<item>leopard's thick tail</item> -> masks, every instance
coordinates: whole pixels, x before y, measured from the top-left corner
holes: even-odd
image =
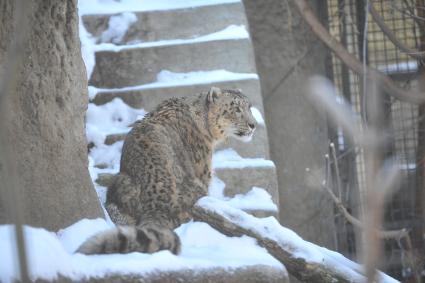
[[[135,252],[151,253],[162,250],[169,250],[175,254],[179,254],[181,249],[181,243],[179,238],[175,232],[170,229],[152,225],[147,226],[118,226],[110,230],[98,233],[87,240],[78,248],[76,252],[89,255],[96,254],[126,253]]]

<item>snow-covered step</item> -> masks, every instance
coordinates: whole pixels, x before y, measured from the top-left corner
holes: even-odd
[[[276,171],[275,167],[248,167],[244,168],[225,168],[215,169],[216,175],[226,184],[225,193],[226,196],[233,196],[237,194],[242,194],[247,192],[254,186],[258,187],[263,188],[272,196],[272,200],[277,204],[279,203],[278,190],[277,191]]]
[[[166,70],[161,70],[156,76],[155,82],[136,86],[119,88],[101,88],[89,87],[90,101],[98,105],[104,104],[117,97],[121,98],[125,103],[134,108],[142,108],[149,112],[161,101],[173,97],[180,97],[200,93],[209,90],[213,85],[222,89],[241,89],[243,92],[257,108],[262,109],[263,105],[260,85],[257,74],[253,73],[236,73],[225,70],[199,71],[184,73],[177,73]]]
[[[216,152],[213,156],[213,166],[216,177],[225,184],[224,193],[225,196],[232,197],[238,194],[244,194],[250,191],[254,187],[262,188],[270,194],[273,202],[279,207],[279,199],[275,165],[272,161],[262,158],[243,158],[237,154],[233,149],[226,149]],[[212,186],[217,186],[216,184],[212,184]]]
[[[187,7],[179,9],[132,12],[127,11],[120,13],[97,15],[84,15],[82,18],[86,30],[96,39],[96,43],[113,43],[118,45],[142,42],[148,42],[173,39],[189,39],[222,30],[231,25],[247,25],[245,14],[243,7],[239,2],[234,3],[231,2],[227,3],[215,3],[212,5],[193,7]]]
[[[191,222],[183,224],[175,230],[181,240],[182,248],[181,254],[177,256],[167,251],[163,251],[151,254],[135,252],[130,254],[86,255],[75,253],[76,249],[90,237],[100,232],[112,228],[113,224],[103,219],[83,219],[55,233],[41,228],[27,226],[23,227],[26,240],[33,244],[27,245],[28,261],[30,272],[31,282],[206,282],[289,282],[287,272],[283,264],[271,256],[265,249],[260,247],[255,240],[249,237],[227,237],[207,224],[200,222]],[[16,252],[9,239],[15,228],[11,225],[0,225],[0,282],[20,282],[20,275],[14,260]]]
[[[209,72],[194,72],[182,74],[171,73],[167,71],[162,71],[157,77],[157,82],[150,84],[119,89],[96,89],[91,86],[91,101],[99,105],[105,104],[117,97],[123,99],[124,102],[135,108],[142,108],[149,112],[163,100],[172,97],[180,97],[199,93],[208,90],[214,85],[223,89],[228,89],[239,88],[249,97],[254,107],[258,110],[260,122],[254,135],[253,140],[249,143],[245,143],[232,139],[221,145],[220,148],[234,148],[241,155],[245,157],[269,157],[269,150],[266,129],[262,117],[264,117],[260,86],[258,78],[256,74],[243,74],[233,73],[222,70],[217,70]],[[122,139],[122,137],[111,136],[106,140],[109,143]]]
[[[155,82],[158,73],[162,70],[167,70],[181,73],[199,70],[212,70],[225,69],[232,72],[243,73],[256,73],[255,66],[254,56],[250,41],[247,37],[246,39],[237,39],[217,40],[184,44],[155,46],[153,47],[134,48],[122,49],[118,51],[99,51],[95,53],[96,64],[94,68],[90,79],[89,84],[96,87],[105,88],[115,88],[145,84]]]
[[[234,177],[229,178],[229,174],[240,174],[246,172],[251,173],[253,170],[248,170],[220,169],[216,172],[210,185],[210,195],[211,195],[225,201],[231,206],[242,210],[250,214],[260,218],[272,216],[279,220],[278,204],[275,196],[272,196],[273,191],[271,188],[272,185],[270,181],[260,180],[263,177],[270,179],[271,175],[268,174],[266,168],[262,168],[255,172],[257,178],[254,183],[268,186],[268,190],[255,186],[251,187],[248,183],[235,184]],[[106,188],[110,186],[114,180],[116,174],[108,173],[99,173],[94,181],[98,185]],[[261,190],[266,194],[266,198],[260,194],[251,194],[257,190]],[[220,178],[225,179],[229,184],[224,183]],[[241,189],[240,186],[245,186],[246,189]],[[258,174],[259,171],[263,171],[263,174]],[[231,188],[237,187],[239,188],[236,190]],[[211,189],[211,187],[215,187],[215,189]]]
[[[83,1],[79,1],[78,6],[80,15],[110,14],[113,14],[125,12],[136,12],[159,11],[175,10],[189,8],[194,8],[218,5],[236,3],[242,4],[241,0],[157,0],[153,1],[149,0],[126,0],[116,1],[94,0],[87,0]]]

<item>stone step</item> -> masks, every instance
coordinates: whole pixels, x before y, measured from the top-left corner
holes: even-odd
[[[226,184],[224,192],[225,196],[232,197],[238,194],[245,194],[255,186],[256,187],[262,188],[270,194],[274,203],[279,207],[279,201],[278,188],[276,176],[276,168],[273,166],[265,166],[261,167],[230,168],[215,168],[215,173],[218,178]]]
[[[277,211],[259,210],[254,210],[244,209],[244,211],[258,218],[262,218],[271,217],[269,216],[275,217],[278,221],[279,217],[279,212]]]
[[[148,111],[152,110],[163,100],[173,97],[180,97],[197,94],[208,90],[213,86],[225,89],[241,89],[245,95],[249,98],[253,106],[257,108],[263,113],[263,106],[260,83],[256,77],[252,79],[247,79],[223,81],[213,81],[202,83],[183,85],[172,85],[164,87],[146,87],[143,85],[136,87],[132,90],[126,88],[118,89],[100,89],[96,90],[96,95],[89,101],[98,105],[101,105],[109,102],[117,97],[122,99],[125,103],[134,108],[142,108]]]
[[[173,97],[180,97],[195,94],[210,89],[213,85],[225,89],[239,88],[249,97],[253,106],[259,110],[264,118],[263,106],[262,102],[260,84],[258,79],[245,79],[247,80],[224,81],[199,84],[170,87],[151,88],[129,91],[99,91],[95,97],[90,101],[98,105],[104,104],[117,97],[122,99],[125,103],[135,108],[142,108],[148,111],[153,110],[155,106],[165,99]],[[218,147],[220,149],[229,147],[235,149],[242,157],[260,157],[269,158],[269,149],[267,135],[267,131],[264,125],[258,125],[253,140],[249,143],[245,143],[232,139]],[[110,143],[117,141],[115,136],[107,137],[107,142]]]
[[[117,51],[99,51],[95,53],[96,64],[92,73],[89,83],[90,85],[101,88],[117,88],[145,84],[154,82],[157,78],[157,74],[162,70],[167,70],[178,73],[184,73],[198,70],[203,71],[224,69],[232,72],[243,73],[255,73],[256,71],[253,51],[250,40],[246,39],[238,39],[218,40],[184,44],[155,46],[143,48],[127,48]]]
[[[124,35],[121,39],[117,38],[113,40],[102,34],[107,30],[111,17],[118,17],[122,14],[90,15],[86,15],[81,18],[87,31],[95,37],[98,43],[113,43],[118,45],[136,42],[148,42],[172,39],[185,39],[212,33],[223,29],[230,25],[243,25],[247,26],[245,14],[242,3],[228,3],[223,4],[171,10],[157,11],[135,12],[136,19],[129,27]]]

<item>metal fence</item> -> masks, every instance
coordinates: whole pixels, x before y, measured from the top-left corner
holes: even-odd
[[[395,158],[400,165],[402,180],[400,187],[386,206],[384,228],[389,229],[407,228],[411,231],[412,245],[418,256],[416,264],[423,265],[424,255],[423,219],[424,169],[424,134],[425,129],[424,106],[405,103],[386,95],[382,107],[384,114],[387,131],[385,150],[387,156]],[[369,66],[378,69],[389,76],[405,89],[420,88],[420,78],[423,62],[407,54],[394,44],[382,30],[370,13],[366,13],[367,0],[326,0],[326,22],[332,35],[345,45],[348,51],[361,60],[365,60]],[[425,18],[425,7],[424,0],[377,0],[369,2],[373,7],[383,22],[403,45],[415,50],[423,50]],[[364,158],[362,150],[349,143],[341,129],[330,128],[330,140],[335,146],[343,194],[342,200],[349,211],[355,215],[361,214],[362,208],[361,196],[364,190],[365,179]],[[352,105],[353,111],[363,116],[364,108],[362,104],[362,78],[348,69],[340,60],[330,53],[328,63],[328,74],[340,92]],[[404,282],[410,282],[411,276],[410,265],[406,263],[405,251],[407,246],[402,241],[388,240],[385,244],[385,256],[383,270]],[[357,258],[360,240],[360,235],[336,210],[335,218],[339,251],[351,258]],[[367,19],[367,31],[364,30]],[[332,174],[335,183],[335,174]]]

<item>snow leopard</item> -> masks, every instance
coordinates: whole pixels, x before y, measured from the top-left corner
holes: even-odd
[[[162,250],[169,250],[175,254],[179,254],[181,247],[180,239],[174,231],[175,228],[191,219],[191,211],[196,201],[207,194],[211,178],[212,154],[218,144],[230,137],[246,141],[251,139],[257,125],[256,121],[250,109],[251,103],[241,90],[212,87],[210,90],[196,95],[165,100],[143,118],[135,123],[132,129],[126,137],[123,146],[119,172],[107,191],[106,208],[116,227],[91,237],[78,248],[77,252],[85,254],[96,254],[142,252],[151,253]]]

